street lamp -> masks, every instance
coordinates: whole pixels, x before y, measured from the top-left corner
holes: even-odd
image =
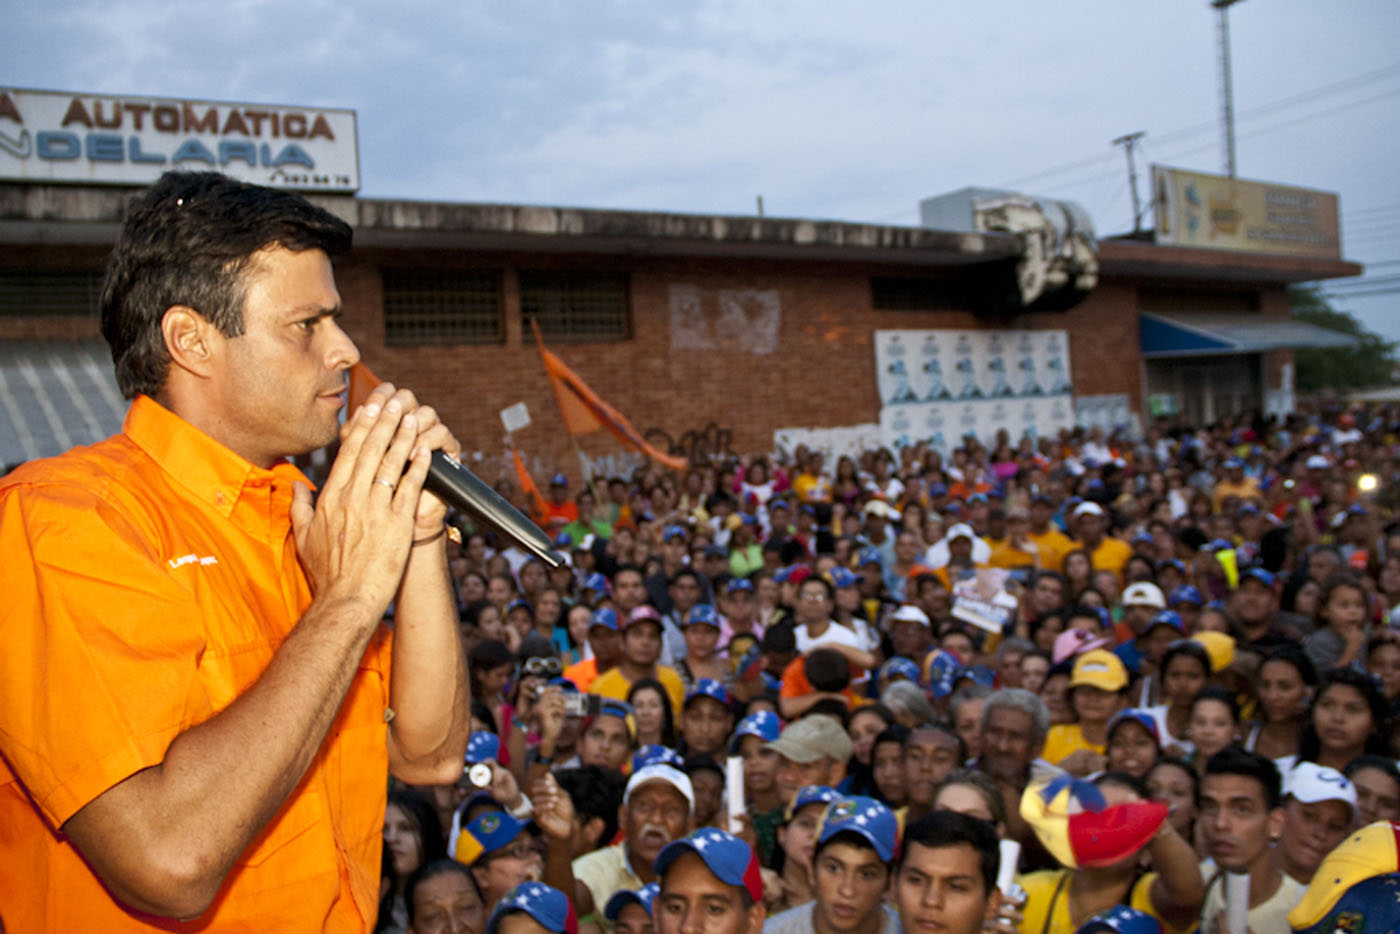
[[[1226,170],[1228,176],[1232,178],[1236,176],[1236,157],[1234,127],[1232,81],[1228,19],[1228,8],[1241,0],[1210,0],[1211,5],[1219,12],[1218,29],[1219,58],[1221,71],[1223,123]]]

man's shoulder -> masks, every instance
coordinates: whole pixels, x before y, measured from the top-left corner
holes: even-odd
[[[667,687],[674,686],[683,687],[683,682],[679,674],[674,667],[657,664],[657,680]]]
[[[602,872],[611,871],[625,863],[624,843],[618,843],[591,851],[575,858],[572,865],[575,872]]]

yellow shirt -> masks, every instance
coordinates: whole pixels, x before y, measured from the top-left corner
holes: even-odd
[[[1101,755],[1105,753],[1105,746],[1091,743],[1084,737],[1080,723],[1053,725],[1047,735],[1042,758],[1053,764],[1057,764],[1075,752],[1082,750],[1089,750]]]
[[[1051,524],[1045,533],[1039,534],[1029,530],[1026,537],[1039,548],[1042,568],[1059,571],[1062,566],[1064,555],[1076,547],[1076,543]]]
[[[988,562],[991,567],[1012,569],[1016,568],[1033,566],[1035,562],[1035,555],[1016,546],[1008,539],[998,541],[989,541],[992,545],[992,550]]]
[[[1117,574],[1121,575],[1124,566],[1133,553],[1131,546],[1120,540],[1105,536],[1096,547],[1089,554],[1092,565],[1095,570],[1110,570]],[[1075,547],[1083,547],[1078,542]]]
[[[625,702],[632,683],[622,675],[620,667],[616,667],[595,678],[587,692]],[[684,686],[677,672],[670,667],[658,665],[656,677],[666,690],[672,704],[673,713],[678,719],[684,700]]]
[[[1030,934],[1074,934],[1078,927],[1070,915],[1067,869],[1033,872],[1017,877],[1017,881],[1025,891],[1027,897],[1021,930]],[[1171,925],[1159,916],[1151,903],[1150,891],[1158,873],[1148,872],[1140,877],[1132,886],[1127,901],[1128,905],[1157,919],[1162,925],[1164,934],[1179,934],[1192,928],[1194,924],[1179,928]]]

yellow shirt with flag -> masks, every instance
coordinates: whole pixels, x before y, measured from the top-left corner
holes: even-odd
[[[1072,754],[1081,750],[1088,750],[1101,755],[1106,751],[1104,746],[1091,743],[1084,736],[1080,724],[1075,723],[1053,725],[1047,735],[1042,757],[1052,764],[1057,764]]]

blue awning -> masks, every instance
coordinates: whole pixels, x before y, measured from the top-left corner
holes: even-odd
[[[1351,335],[1284,318],[1267,318],[1260,315],[1193,312],[1173,313],[1141,312],[1140,317],[1140,347],[1144,358],[1155,358],[1260,353],[1273,350],[1307,348],[1348,348],[1360,343]]]
[[[116,386],[111,355],[105,342],[100,339],[79,340],[28,340],[0,341],[0,468],[7,468],[27,460],[59,454],[74,446],[94,443],[120,431],[128,404]]]

